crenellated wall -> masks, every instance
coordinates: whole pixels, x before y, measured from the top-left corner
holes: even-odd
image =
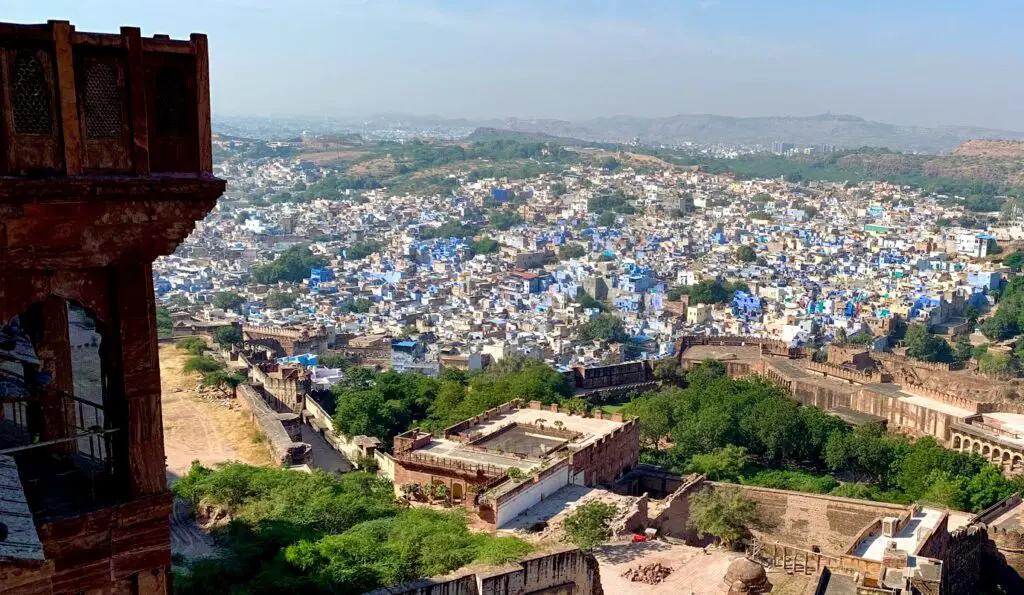
[[[563,548],[528,557],[517,563],[490,570],[463,571],[453,576],[435,579],[426,579],[392,587],[375,590],[366,595],[587,595],[603,595],[598,562],[592,554],[587,554],[576,548]]]

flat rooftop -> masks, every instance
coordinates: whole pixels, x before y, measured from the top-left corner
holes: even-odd
[[[897,533],[895,537],[888,537],[882,534],[880,529],[876,532],[872,532],[855,546],[852,552],[854,556],[875,561],[882,561],[884,553],[890,542],[895,542],[896,548],[913,555],[921,544],[921,539],[925,537],[936,527],[942,516],[943,511],[939,509],[922,507],[913,514],[908,521]]]
[[[730,361],[754,362],[760,359],[761,353],[760,345],[740,346],[724,346],[702,345],[694,345],[686,349],[682,356],[683,360],[698,361],[702,361],[706,359],[713,359],[725,362]]]
[[[547,453],[567,445],[571,451],[585,447],[624,426],[626,422],[620,422],[566,414],[543,409],[519,408],[502,413],[476,425],[462,429],[460,433],[464,435],[472,433],[481,435],[472,445],[444,438],[432,438],[429,443],[412,452],[477,465],[489,465],[503,469],[516,467],[526,472],[539,465]],[[567,436],[566,432],[576,433],[574,437]]]

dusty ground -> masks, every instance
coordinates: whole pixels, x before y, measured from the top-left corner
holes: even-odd
[[[627,593],[634,595],[720,595],[725,592],[722,580],[731,562],[737,558],[742,557],[741,553],[712,549],[704,550],[700,548],[657,541],[642,543],[617,543],[605,545],[596,549],[595,553],[600,565],[601,582],[605,593]],[[816,581],[814,576],[788,575],[781,571],[768,571],[768,579],[773,584],[772,595],[809,595],[814,592]],[[629,569],[658,562],[671,569],[671,573],[661,583],[650,585],[640,582],[633,582],[622,576]]]
[[[186,376],[180,371],[188,355],[170,345],[160,345],[160,358],[164,436],[168,471],[172,479],[186,473],[192,461],[197,460],[206,465],[234,460],[255,465],[271,465],[266,447],[254,440],[255,426],[240,403],[231,399],[219,400],[201,399],[195,390],[198,380],[198,376]]]

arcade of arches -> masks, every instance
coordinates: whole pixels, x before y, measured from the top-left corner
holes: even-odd
[[[1024,472],[1024,445],[1020,448],[1015,448],[989,440],[962,432],[954,430],[951,434],[950,443],[952,449],[962,452],[978,454],[998,467],[1006,474],[1018,474]]]

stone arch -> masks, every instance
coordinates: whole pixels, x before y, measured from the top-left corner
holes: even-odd
[[[991,456],[993,460],[999,460],[1001,457],[1001,452],[1000,448],[996,447],[994,447],[991,453]]]
[[[1000,460],[1001,467],[1005,469],[1009,468],[1011,459],[1009,451],[1003,451]]]
[[[955,450],[960,450],[961,448],[961,437],[958,435],[954,435],[952,444],[952,448]]]
[[[1024,463],[1024,458],[1020,455],[1014,455],[1011,460],[1010,471],[1020,471],[1022,463]]]
[[[464,497],[464,487],[462,483],[456,482],[452,484],[452,498],[461,501]]]
[[[986,444],[982,447],[981,454],[984,456],[988,457],[991,453],[991,449],[990,445]]]
[[[980,454],[981,447],[981,443],[978,441],[973,441],[972,443],[971,452],[974,453]]]

